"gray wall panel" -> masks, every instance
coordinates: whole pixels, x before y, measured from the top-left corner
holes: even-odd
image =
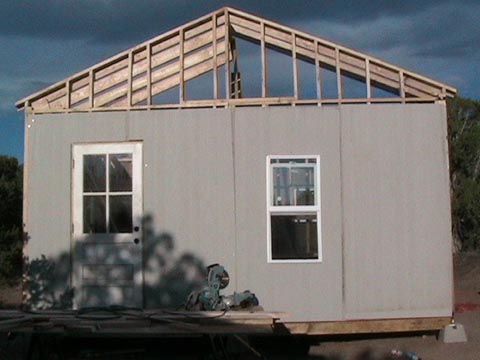
[[[342,277],[341,232],[339,145],[339,117],[337,109],[333,108],[324,109],[300,107],[296,108],[240,109],[235,110],[235,150],[238,275],[239,289],[249,289],[257,294],[263,307],[269,309],[288,312],[288,321],[327,320],[340,320],[342,316]],[[267,263],[266,155],[315,155],[320,154],[321,174],[321,192],[323,263]]]
[[[33,300],[40,307],[54,305],[71,285],[71,258],[70,254],[71,244],[71,147],[74,142],[125,141],[125,127],[122,121],[123,115],[114,113],[103,113],[105,114],[35,115],[31,117],[28,132],[29,139],[28,170],[28,225],[26,229],[29,238],[28,247],[28,254],[34,274],[49,287],[41,290]],[[55,268],[52,274],[46,262],[41,260],[43,255],[48,259],[49,264],[55,264]],[[50,296],[50,292],[54,292],[54,297]]]
[[[85,142],[112,142],[134,140],[143,140],[144,160],[144,214],[150,217],[152,232],[144,241],[145,255],[146,305],[150,307],[164,305],[179,306],[193,286],[203,281],[203,274],[198,274],[197,268],[215,262],[223,263],[231,274],[232,284],[227,290],[233,292],[235,283],[234,244],[233,165],[230,112],[225,110],[185,111],[89,113],[62,115],[48,115],[36,116],[30,132],[29,234],[32,239],[29,245],[30,259],[40,259],[44,254],[58,264],[61,256],[61,265],[70,260],[71,188],[71,144]],[[166,296],[159,296],[159,292],[164,292]],[[62,273],[61,281],[66,281]]]
[[[380,105],[343,107],[341,112],[342,132],[342,173],[344,218],[346,311],[348,318],[360,318],[450,315],[452,308],[451,230],[449,187],[444,105]]]
[[[175,249],[166,256],[167,265],[159,268],[158,259],[147,259],[145,277],[147,285],[156,283],[163,272],[170,267],[183,266],[180,260],[183,255],[190,254],[206,266],[212,263],[219,263],[225,266],[231,277],[231,284],[224,292],[229,293],[234,291],[236,278],[234,255],[235,233],[234,223],[233,164],[230,110],[213,109],[215,110],[181,110],[149,112],[148,117],[143,113],[131,113],[129,135],[133,139],[144,139],[144,159],[147,166],[144,171],[144,203],[145,215],[152,215],[155,235],[166,234],[171,236]],[[146,302],[148,306],[155,306],[156,290],[154,285],[150,294],[146,292]],[[189,279],[177,279],[179,284],[188,285]],[[146,241],[158,241],[153,238]]]
[[[29,234],[34,240],[29,245],[29,252],[32,259],[38,258],[43,254],[47,256],[56,256],[70,250],[71,199],[70,183],[71,179],[71,147],[74,142],[82,142],[121,141],[125,140],[125,126],[121,120],[124,114],[108,113],[98,114],[36,115],[32,117],[33,121],[29,130],[30,143],[29,160],[29,187],[28,191],[29,201]]]

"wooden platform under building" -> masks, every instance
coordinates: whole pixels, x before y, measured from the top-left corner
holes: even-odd
[[[178,335],[214,335],[218,334],[229,335],[317,335],[368,334],[383,333],[434,331],[443,329],[446,325],[450,324],[452,319],[448,317],[342,321],[310,322],[288,322],[288,315],[281,312],[242,312],[238,311],[218,312],[196,312],[153,310],[146,311],[140,310],[102,310],[91,311],[47,311],[25,312],[13,310],[0,310],[0,332],[25,332],[69,335],[74,336],[113,336],[144,337]]]

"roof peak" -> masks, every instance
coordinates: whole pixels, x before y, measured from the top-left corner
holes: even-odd
[[[229,6],[221,8],[135,46],[71,76],[16,103],[17,108],[27,107],[36,112],[81,111],[119,109],[195,106],[185,95],[185,83],[209,72],[213,72],[212,92],[214,97],[201,102],[199,106],[211,106],[240,103],[247,105],[263,103],[307,103],[301,98],[299,90],[298,61],[303,60],[315,65],[317,88],[316,98],[307,102],[334,102],[339,103],[352,102],[343,95],[342,80],[345,76],[364,81],[366,89],[364,96],[353,102],[374,102],[383,100],[372,98],[372,87],[376,86],[396,94],[395,98],[405,101],[433,101],[454,96],[457,91],[453,87],[332,42]],[[239,60],[235,41],[237,37],[260,45],[262,67],[258,77],[261,81],[262,97],[242,99],[240,74],[232,74]],[[267,48],[289,54],[292,60],[293,84],[292,97],[269,98]],[[321,90],[323,85],[320,73],[324,68],[336,71],[338,99],[323,99]],[[179,88],[178,101],[171,104],[155,104],[154,97],[175,87]],[[224,68],[226,77],[232,80],[221,95],[218,81],[220,68]]]

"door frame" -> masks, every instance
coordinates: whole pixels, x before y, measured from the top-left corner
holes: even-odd
[[[143,141],[126,141],[124,142],[85,142],[73,143],[71,147],[71,159],[72,163],[71,172],[71,240],[72,286],[75,292],[73,307],[77,309],[82,302],[81,297],[82,287],[81,268],[75,253],[79,242],[85,244],[98,242],[103,242],[111,244],[123,244],[132,242],[132,238],[138,239],[138,259],[135,263],[136,268],[133,279],[133,284],[136,302],[143,305],[143,288],[144,284],[143,277],[143,197]],[[92,154],[122,154],[124,153],[132,153],[132,228],[138,226],[139,231],[128,233],[114,233],[96,234],[94,239],[91,234],[83,234],[83,159],[79,163],[77,158]],[[108,183],[108,173],[105,179]]]

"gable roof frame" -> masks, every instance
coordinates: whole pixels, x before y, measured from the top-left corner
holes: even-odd
[[[27,108],[36,113],[84,111],[102,111],[140,109],[285,104],[319,104],[393,102],[430,102],[441,101],[456,94],[455,88],[357,51],[326,40],[230,7],[225,7],[176,28],[125,51],[21,100],[16,103],[18,109]],[[261,45],[261,77],[262,96],[257,98],[241,98],[239,91],[232,93],[231,62],[237,60],[235,36]],[[268,97],[267,48],[290,54],[292,59],[293,81],[293,97]],[[307,100],[299,97],[298,58],[316,65],[316,98]],[[185,95],[185,83],[213,70],[212,99],[204,100],[188,100]],[[336,99],[323,99],[322,94],[322,80],[319,72],[322,67],[336,70],[338,95]],[[343,97],[343,76],[363,81],[366,85],[365,97],[354,99]],[[178,104],[155,104],[153,97],[178,86]],[[397,93],[399,97],[385,98],[376,98],[371,95],[373,86]],[[221,98],[218,70],[225,66],[225,94]]]

